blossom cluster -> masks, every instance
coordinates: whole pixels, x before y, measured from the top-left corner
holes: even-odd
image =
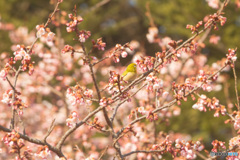
[[[116,86],[118,90],[118,85],[120,85],[120,89],[122,90],[123,88],[122,84],[124,83],[123,78],[124,77],[121,77],[118,73],[114,71],[110,71],[109,74],[110,74],[109,81],[109,87],[108,87],[110,91],[112,90],[114,86]]]
[[[207,73],[203,70],[200,70],[199,72],[199,76],[197,78],[198,81],[203,83],[202,86],[201,86],[204,91],[208,91],[208,92],[212,91],[212,89],[211,82],[212,82],[208,77],[214,73]],[[218,76],[217,73],[216,75],[212,77],[212,80],[217,80]]]
[[[158,31],[157,27],[150,27],[148,28],[148,32],[146,36],[146,37],[149,43],[154,43],[158,41]]]
[[[84,30],[80,30],[77,28],[77,24],[78,26],[83,20],[84,19],[80,16],[76,16],[76,12],[75,15],[71,14],[68,15],[68,16],[71,21],[67,23],[66,22],[67,29],[66,27],[67,32],[71,32],[75,31],[78,37],[79,42],[83,43],[86,42],[87,39],[91,36],[91,32],[89,31]]]
[[[6,134],[2,139],[2,140],[10,149],[9,153],[16,153],[17,155],[15,159],[17,160],[28,159],[32,159],[33,157],[32,150],[27,146],[26,148],[25,145],[25,144],[23,140],[22,138],[21,140],[19,133],[18,133],[14,130],[12,130],[12,132]],[[25,148],[24,150],[24,146]]]
[[[79,16],[79,17],[72,15],[74,14],[69,14],[68,16],[70,20],[71,18],[71,21],[66,24],[67,28],[66,27],[67,32],[72,32],[77,30],[77,25],[81,23],[83,20],[83,18]]]
[[[120,59],[120,55],[124,58],[126,58],[128,54],[127,51],[128,49],[132,50],[132,49],[129,44],[130,43],[127,43],[123,45],[119,44],[115,44],[117,45],[110,51],[110,53],[109,57],[112,58],[114,59],[112,60],[116,63],[119,63]]]
[[[21,115],[23,114],[23,109],[28,107],[19,96],[21,94],[18,92],[16,90],[14,94],[14,91],[11,89],[10,89],[6,91],[5,92],[3,95],[3,99],[1,101],[9,106],[14,106],[12,107],[16,110],[18,110],[18,114]]]
[[[81,32],[80,30],[78,34],[79,34],[78,38],[79,36],[79,41],[82,43],[86,42],[87,39],[91,36],[91,32],[89,31],[81,30]]]
[[[30,52],[29,48],[28,48],[23,45],[17,45],[17,50],[13,53],[14,57],[9,58],[8,62],[6,64],[2,70],[1,69],[0,75],[0,79],[1,77],[4,81],[5,80],[10,70],[14,70],[12,71],[17,72],[15,68],[14,64],[16,64],[16,62],[21,60],[21,66],[19,66],[21,70],[18,71],[24,71],[28,70],[29,75],[32,75],[34,70],[34,66],[32,65],[36,62],[32,61],[31,60]]]
[[[73,47],[69,45],[65,45],[61,52],[61,53],[65,54],[63,53],[70,52],[73,56],[74,51],[75,51]]]
[[[198,151],[198,152],[203,150],[204,148],[204,146],[200,143],[202,142],[198,141],[194,143],[191,141],[187,142],[183,140],[176,139],[175,142],[175,147],[180,150],[180,154],[181,156],[186,158],[187,159],[195,159],[197,156],[195,152],[193,151]]]
[[[98,38],[96,42],[94,41],[92,41],[93,45],[93,47],[98,49],[99,50],[100,50],[104,51],[106,46],[106,43],[102,41],[102,38]]]
[[[2,140],[7,146],[11,148],[10,152],[13,153],[19,153],[21,149],[25,146],[23,139],[21,139],[19,133],[18,133],[14,130],[11,132],[6,134],[2,139]]]
[[[175,146],[174,143],[172,140],[171,141],[168,134],[166,137],[161,143],[153,145],[151,148],[152,151],[157,151],[157,153],[163,155],[161,154],[167,153],[167,152],[172,154],[173,157],[180,157],[188,159],[195,159],[197,156],[195,152],[196,151],[202,151],[204,148],[200,141],[198,141],[194,143],[192,141],[188,141],[177,139],[175,141]]]
[[[229,149],[233,149],[235,147],[239,147],[240,145],[240,135],[238,135],[230,139],[229,144]],[[239,156],[240,156],[240,155],[239,154]]]
[[[216,140],[214,140],[213,142],[212,140],[213,149],[210,151],[215,152],[217,152],[221,150],[222,149],[226,150],[224,149],[226,149],[225,142],[220,141]]]
[[[50,31],[50,29],[45,27],[42,25],[38,25],[36,26],[37,32],[36,34],[37,38],[41,38],[42,36],[46,36],[47,41],[49,42],[53,41],[55,34],[54,33]]]
[[[76,111],[73,111],[70,116],[66,119],[66,125],[71,128],[75,126],[75,124],[79,122],[79,117]]]
[[[221,16],[223,15],[220,15],[224,13],[219,14],[217,13],[212,14],[214,15],[210,15],[204,20],[206,21],[204,25],[204,27],[211,27],[212,24],[214,29],[214,30],[218,30],[217,23],[218,22],[220,22],[220,24],[222,27],[225,23],[227,19],[228,18]]]
[[[149,92],[156,91],[160,93],[163,89],[163,80],[159,79],[157,76],[153,76],[153,74],[149,74],[151,75],[148,75],[146,79],[147,83],[147,90],[151,91]]]
[[[233,49],[228,49],[228,54],[226,54],[227,57],[226,64],[230,65],[231,67],[235,66],[233,64],[237,59],[236,52],[236,48],[235,50]]]
[[[236,130],[240,130],[240,112],[239,111],[237,112],[233,112],[234,120],[234,129]]]
[[[40,148],[39,146],[37,153],[34,154],[34,156],[38,159],[48,159],[52,158],[51,152],[47,146],[41,146]]]
[[[103,99],[102,97],[99,103],[100,106],[104,106],[105,107],[109,105],[114,101],[110,98],[103,97]]]
[[[220,104],[219,105],[219,100],[217,98],[213,97],[212,99],[206,97],[208,96],[205,95],[201,95],[197,102],[198,103],[196,103],[191,107],[194,109],[199,109],[197,110],[206,112],[208,107],[209,110],[215,110],[214,117],[219,117],[219,113],[221,113],[221,115],[226,115],[226,113],[227,111],[225,106]]]
[[[67,91],[66,96],[69,101],[70,101],[71,105],[78,105],[76,104],[83,105],[90,105],[92,104],[92,100],[91,99],[93,96],[93,91],[89,89],[88,89],[85,87],[78,85],[76,85],[76,86],[68,88]]]
[[[181,104],[180,101],[181,100],[187,101],[187,99],[186,95],[190,92],[195,88],[196,84],[194,83],[196,79],[193,76],[192,78],[188,78],[186,79],[184,84],[176,84],[174,81],[172,84],[172,90],[173,90],[175,94],[174,96],[176,99],[179,106]]]
[[[187,25],[186,27],[187,29],[191,29],[193,35],[193,33],[198,33],[198,30],[201,25],[202,27],[203,22],[201,21],[199,21],[195,26],[191,25]]]
[[[130,94],[127,91],[123,92],[121,91],[125,88],[124,87],[123,85],[128,83],[128,82],[123,80],[123,77],[118,74],[118,73],[114,71],[110,71],[110,75],[108,87],[107,87],[109,92],[114,96],[116,94],[120,92],[119,98],[120,100],[124,99],[128,97],[128,101],[130,101],[130,97],[129,99]],[[102,104],[105,104],[105,100],[104,100]],[[105,105],[101,105],[103,106]],[[101,101],[100,102],[101,104]]]
[[[147,71],[153,68],[155,63],[156,59],[155,57],[147,56],[143,57],[140,58],[142,59],[137,59],[136,62],[139,67],[142,71]],[[155,54],[162,55],[164,55],[159,52]]]

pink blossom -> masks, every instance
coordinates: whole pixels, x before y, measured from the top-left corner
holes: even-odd
[[[146,35],[148,41],[150,42],[148,43],[153,43],[155,39],[155,37],[156,37],[158,33],[158,29],[155,27],[149,27],[148,31],[150,32]]]
[[[147,113],[146,112],[145,108],[141,106],[142,107],[140,107],[136,110],[143,115]]]
[[[49,151],[48,147],[46,147],[45,150],[43,150],[38,153],[36,153],[34,154],[36,158],[48,159],[52,157],[51,154],[50,149]]]
[[[125,51],[124,50],[121,54],[122,57],[125,58],[127,57],[128,53]]]
[[[219,7],[219,0],[205,0],[207,1],[209,6],[215,9],[218,9]]]
[[[86,39],[84,35],[85,34],[80,34],[79,37],[79,41],[83,43],[87,40]]]
[[[29,54],[25,54],[24,59],[25,60],[31,60],[31,56]]]
[[[85,159],[86,160],[96,160],[97,158],[97,157],[93,155],[89,155],[91,156]]]
[[[240,146],[240,135],[236,136],[230,139],[229,143],[229,147],[230,151],[233,147],[237,146]]]
[[[227,63],[232,63],[230,61],[236,62],[235,61],[237,60],[236,51],[233,49],[228,49],[227,59]]]
[[[5,71],[7,70],[2,69],[4,70],[1,70],[0,74],[0,78],[3,78],[1,79],[6,80],[7,74],[9,74]]]
[[[106,44],[106,43],[102,41],[102,38],[98,38],[100,39],[97,39],[96,45],[98,49],[99,50],[103,50],[101,51],[105,50]]]
[[[40,27],[39,29],[39,25],[36,27],[37,29],[38,30],[36,36],[37,34],[37,38],[39,38],[45,34],[46,34],[46,32],[44,28],[45,27]]]
[[[75,126],[77,122],[78,124],[79,120],[78,115],[76,111],[73,111],[69,117],[69,118],[66,119],[66,125],[71,128]]]
[[[12,96],[13,90],[9,90],[4,93],[1,101],[6,104],[10,104],[12,100],[11,98]]]
[[[240,129],[240,112],[237,112],[237,114],[234,118],[234,129],[236,130]]]
[[[218,44],[218,41],[221,39],[220,36],[212,35],[211,37],[210,35],[210,39],[209,42],[214,44]]]
[[[70,27],[66,27],[67,32],[72,32],[74,30]]]
[[[53,41],[53,39],[55,35],[53,32],[49,32],[47,36],[47,41]]]
[[[83,31],[80,31],[79,37],[79,41],[83,43],[87,40],[85,39],[87,39],[91,36],[91,32],[90,31],[86,31],[82,30]]]
[[[27,54],[25,50],[23,48],[19,48],[16,52],[13,53],[15,57],[14,56],[14,60],[17,60],[15,61],[20,60],[23,58],[21,57],[23,57]]]

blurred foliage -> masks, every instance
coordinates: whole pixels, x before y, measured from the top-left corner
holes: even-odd
[[[134,40],[138,40],[145,49],[148,55],[152,55],[161,48],[156,45],[150,45],[145,38],[148,31],[149,21],[145,14],[146,10],[146,3],[149,2],[150,10],[155,24],[159,29],[160,37],[168,36],[175,40],[181,39],[185,40],[191,36],[191,31],[185,28],[187,24],[195,25],[198,21],[202,20],[206,15],[214,13],[216,11],[208,6],[205,0],[142,0],[112,0],[106,4],[92,11],[88,9],[101,1],[97,0],[87,0],[70,1],[64,0],[59,9],[64,10],[68,13],[72,12],[75,3],[78,10],[78,14],[83,16],[84,20],[81,25],[81,29],[91,30],[93,40],[102,37],[107,44],[107,48],[112,48],[117,42],[122,44]],[[166,131],[172,131],[191,134],[194,139],[203,138],[207,147],[211,147],[211,141],[217,138],[223,141],[228,141],[231,136],[231,132],[230,125],[223,123],[228,117],[216,118],[213,117],[214,112],[202,112],[192,109],[193,102],[186,102],[181,105],[182,111],[181,116],[172,118],[169,127],[164,124],[160,124],[160,128]],[[16,0],[0,0],[0,12],[1,22],[8,23],[13,23],[16,28],[20,26],[27,26],[29,31],[34,30],[36,25],[46,22],[48,16],[55,7],[49,3],[49,0],[43,0],[39,1],[33,0],[26,0],[22,1]],[[215,34],[221,36],[220,44],[216,45],[209,44],[208,40],[205,41],[206,47],[203,51],[208,56],[209,62],[214,62],[225,56],[229,47],[238,47],[240,39],[240,11],[236,7],[233,0],[225,10],[227,20],[226,24],[217,31],[212,31],[211,34]],[[0,31],[0,53],[4,51],[11,52],[10,47],[12,45],[8,36],[8,32],[4,31]],[[67,34],[65,26],[61,26],[61,33],[65,40],[65,44],[74,44],[78,42],[72,40],[75,34]],[[232,102],[236,101],[233,87],[234,80],[230,78],[229,83],[233,86],[229,89]],[[226,105],[224,94],[212,93],[210,97],[215,96],[222,101],[220,103]],[[239,77],[239,72],[240,66],[238,60],[236,69]],[[232,72],[230,76],[233,77]]]

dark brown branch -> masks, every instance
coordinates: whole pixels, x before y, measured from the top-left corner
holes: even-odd
[[[97,83],[96,80],[93,70],[93,66],[90,60],[89,55],[92,51],[91,51],[88,53],[87,53],[84,45],[83,44],[82,42],[81,45],[85,55],[86,55],[88,64],[90,69],[92,80],[93,78],[94,85],[97,92],[98,98],[100,103],[101,98],[101,94]],[[104,116],[106,121],[108,125],[108,126],[112,128],[113,127],[111,122],[108,116],[107,112],[105,108],[101,108],[103,109]]]
[[[28,136],[24,134],[18,133],[20,135],[20,139],[21,138],[29,142],[40,145],[44,146],[47,145],[49,149],[50,150],[54,152],[60,157],[64,157],[63,153],[58,149],[47,143],[38,139],[35,139]],[[14,130],[6,128],[1,125],[0,126],[0,130],[6,132],[11,132]]]
[[[15,96],[16,92],[16,88],[17,80],[21,70],[21,66],[19,66],[19,67],[16,73],[15,72],[14,82],[13,86],[9,85],[12,87],[13,87],[12,103],[11,105],[12,107],[12,115],[10,128],[13,129],[14,129],[15,125],[14,127],[15,121],[15,117],[16,109],[14,108]]]

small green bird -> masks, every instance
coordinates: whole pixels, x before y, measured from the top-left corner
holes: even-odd
[[[134,63],[130,63],[132,64],[129,64],[124,72],[123,72],[121,76],[123,81],[131,81],[135,79],[137,74],[137,67],[136,69],[137,65]],[[113,88],[118,86],[118,85],[116,82],[114,85],[109,88],[109,90],[112,90]]]
[[[137,67],[136,69],[137,65],[134,63],[132,63],[128,65],[126,69],[122,74],[121,77],[123,77],[123,80],[126,81],[131,81],[135,79],[137,74]]]

